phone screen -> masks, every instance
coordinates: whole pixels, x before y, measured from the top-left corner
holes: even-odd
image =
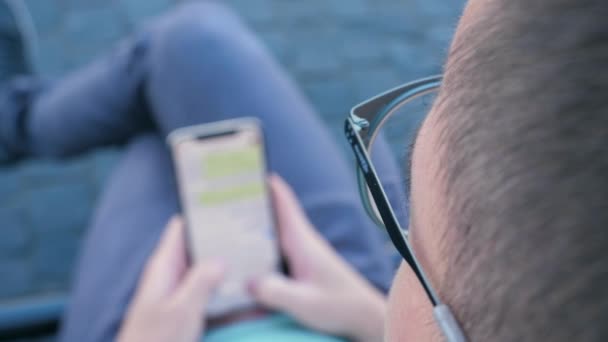
[[[263,139],[260,128],[251,124],[251,127],[222,133],[180,140],[174,147],[175,159],[182,206],[188,227],[189,248],[192,262],[208,259],[220,260],[227,266],[227,273],[223,282],[208,306],[208,313],[213,316],[249,306],[253,303],[247,292],[247,284],[253,278],[276,271],[279,267],[280,259],[274,222],[267,186]]]

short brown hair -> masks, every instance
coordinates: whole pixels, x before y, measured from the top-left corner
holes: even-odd
[[[451,50],[444,84],[436,104],[440,124],[441,165],[444,178],[448,212],[448,224],[442,246],[449,268],[439,292],[451,306],[471,341],[608,341],[608,3],[604,0],[486,0],[483,15],[461,28]]]

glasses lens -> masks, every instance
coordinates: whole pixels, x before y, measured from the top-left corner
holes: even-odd
[[[435,97],[435,93],[430,93],[413,98],[397,107],[377,129],[378,133],[370,145],[369,153],[383,187],[397,219],[403,229],[407,231],[409,220],[409,197],[410,173],[410,149],[420,126],[430,109]],[[382,222],[371,195],[365,186],[363,202],[368,204],[368,210],[378,224]]]

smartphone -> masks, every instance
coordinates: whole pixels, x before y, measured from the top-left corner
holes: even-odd
[[[255,306],[252,298],[248,295],[247,286],[252,279],[280,270],[281,261],[275,224],[275,218],[267,184],[267,166],[263,135],[260,122],[254,118],[237,119],[176,129],[167,138],[173,156],[181,208],[187,228],[187,242],[191,264],[208,259],[219,260],[225,264],[227,271],[224,280],[208,304],[207,313],[210,318]]]

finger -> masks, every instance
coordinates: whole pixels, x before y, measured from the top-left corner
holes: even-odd
[[[213,291],[219,284],[223,278],[224,274],[224,266],[218,262],[209,261],[205,261],[194,266],[186,275],[174,295],[174,303],[179,307],[187,307],[194,311],[193,314],[202,316],[210,296]]]
[[[322,254],[326,254],[327,250],[331,248],[319,233],[315,229],[309,221],[296,196],[289,186],[280,176],[272,175],[270,179],[276,210],[281,246],[291,268],[296,272],[307,267],[304,265]]]
[[[308,220],[296,196],[291,188],[280,176],[274,174],[270,176],[270,182],[276,208],[278,222],[281,227],[287,229],[299,228],[304,223],[308,223]],[[300,223],[295,226],[294,223]]]
[[[175,215],[169,222],[155,250],[151,256],[145,268],[141,283],[140,282],[142,296],[150,296],[155,298],[167,296],[172,292],[179,282],[187,266],[187,257],[184,236],[184,229],[182,220]]]
[[[290,244],[293,239],[294,243],[301,244],[303,239],[309,240],[312,239],[322,239],[310,222],[305,212],[301,206],[297,197],[289,185],[278,175],[271,175],[270,180],[274,201],[276,211],[278,227],[281,237],[286,239],[285,243]]]
[[[296,282],[280,275],[269,275],[269,276],[256,280],[250,288],[251,294],[259,304],[271,309],[287,313],[295,317],[300,317],[306,313],[310,305],[314,305],[317,295],[317,291],[313,288],[305,284]]]

